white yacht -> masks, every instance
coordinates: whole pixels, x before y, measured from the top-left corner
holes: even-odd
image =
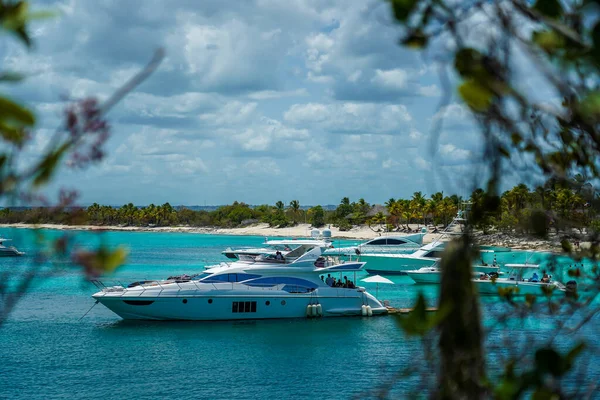
[[[422,246],[424,233],[408,235],[397,235],[381,236],[355,246],[343,247],[336,248],[331,247],[325,251],[325,255],[348,256],[353,256],[365,253],[372,254],[399,254],[412,253]]]
[[[508,270],[508,278],[490,278],[488,277],[476,278],[472,280],[475,286],[481,294],[499,294],[499,290],[511,288],[513,295],[544,295],[546,290],[551,290],[553,294],[561,293],[566,291],[567,287],[560,282],[554,280],[549,275],[544,280],[544,271],[540,272],[540,266],[536,264],[506,264],[505,266]],[[576,286],[575,280],[568,283]]]
[[[320,247],[316,247],[290,262],[264,257],[253,260],[244,260],[211,268],[191,279],[179,279],[163,281],[150,281],[136,282],[128,286],[105,286],[98,282],[102,290],[91,296],[124,319],[177,320],[232,320],[342,316],[349,315],[368,316],[388,313],[387,308],[362,287],[329,287],[321,277],[329,275],[354,275],[364,267],[363,262],[352,262],[330,265],[325,262]]]
[[[10,241],[12,240],[10,239],[0,238],[0,257],[12,257],[21,256],[25,254],[24,252],[21,252],[14,247],[15,246],[10,246],[6,247],[3,242]]]
[[[323,239],[292,239],[270,240],[265,238],[264,247],[256,248],[243,248],[233,249],[229,248],[221,253],[231,260],[249,260],[261,255],[275,255],[280,252],[283,256],[296,254],[298,253],[303,254],[307,250],[317,247],[324,249],[331,247],[331,242]]]
[[[426,267],[432,267],[441,257],[449,237],[463,234],[462,230],[462,226],[467,220],[463,218],[463,214],[460,210],[452,222],[444,229],[436,240],[429,244],[422,246],[416,251],[410,254],[361,253],[359,259],[368,263],[366,270],[371,274],[396,275],[400,274],[404,275],[407,271],[411,271]],[[507,252],[512,250],[510,248],[486,246],[480,246],[480,250],[483,263],[495,264],[495,254],[499,252]]]
[[[431,267],[423,267],[417,270],[409,270],[405,273],[417,284],[439,284],[441,280],[441,275],[440,262],[436,261]],[[499,276],[503,275],[498,265],[473,265],[473,277],[480,277],[482,274],[490,276],[492,275]]]

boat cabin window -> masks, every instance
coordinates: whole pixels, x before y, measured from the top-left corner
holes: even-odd
[[[292,277],[266,277],[250,280],[243,283],[249,286],[263,286],[267,287],[281,284],[312,289],[316,288],[319,284],[304,279]]]
[[[399,245],[404,244],[407,242],[406,241],[399,239],[395,239],[381,238],[383,239],[379,239],[369,242],[368,245]]]
[[[443,252],[442,250],[438,251],[434,250],[425,254],[423,257],[440,258],[442,257]]]
[[[232,282],[239,282],[260,277],[260,275],[240,273],[230,273],[228,274],[220,274],[212,275],[202,279],[202,282],[209,283]]]
[[[245,302],[233,302],[232,305],[232,313],[255,313],[256,311],[256,301],[247,301]]]

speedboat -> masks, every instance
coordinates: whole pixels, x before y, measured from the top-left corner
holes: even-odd
[[[356,283],[356,273],[363,269],[365,262],[348,262],[330,265],[323,261],[321,247],[316,247],[288,263],[270,258],[240,261],[211,268],[192,278],[135,282],[127,286],[108,286],[96,281],[101,290],[92,296],[96,300],[124,319],[149,320],[200,320],[204,321],[347,316],[345,315],[368,316],[388,313],[387,308],[362,287],[330,287],[323,279],[324,275],[353,274]]]
[[[4,242],[9,241],[12,239],[8,239],[0,238],[0,257],[15,257],[24,255],[26,253],[18,251],[14,246],[10,246],[8,247],[4,246]]]
[[[511,290],[513,295],[543,295],[547,293],[551,293],[555,294],[567,291],[566,286],[560,282],[553,280],[551,275],[545,275],[545,271],[540,272],[540,266],[536,264],[526,264],[506,264],[505,268],[509,269],[508,278],[492,278],[485,276],[473,279],[472,281],[480,294],[498,294],[503,290]]]
[[[331,247],[331,241],[320,239],[296,239],[268,240],[266,237],[264,244],[267,247],[255,248],[244,248],[234,249],[228,248],[221,253],[231,260],[251,260],[258,256],[271,254],[272,255],[280,253],[285,257],[291,257],[295,254],[301,254],[315,247],[319,247],[325,249]]]
[[[441,280],[441,273],[440,262],[436,261],[431,267],[423,267],[417,270],[409,270],[405,273],[417,284],[439,284]],[[499,276],[503,275],[498,265],[473,265],[473,277],[480,277],[482,274],[490,276],[492,275]]]
[[[360,255],[364,253],[373,254],[397,254],[412,253],[422,246],[424,233],[418,233],[420,234],[385,236],[375,238],[355,246],[335,248],[330,248],[325,251],[325,255],[348,256]]]

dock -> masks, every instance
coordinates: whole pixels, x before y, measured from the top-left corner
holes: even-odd
[[[387,307],[388,311],[388,314],[408,314],[413,311],[413,308],[401,308]],[[426,308],[426,312],[434,312],[438,311],[438,307],[428,307],[430,308]]]

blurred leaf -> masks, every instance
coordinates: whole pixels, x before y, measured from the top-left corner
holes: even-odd
[[[414,307],[407,315],[395,314],[396,320],[400,326],[408,335],[421,336],[425,334],[440,323],[440,321],[448,315],[450,307],[443,307],[435,311],[428,311],[426,305],[425,299],[422,293],[419,293],[417,300]]]
[[[93,277],[101,275],[101,274],[114,271],[117,267],[123,264],[127,258],[128,252],[125,248],[119,247],[112,251],[103,246],[96,251],[79,251],[75,253],[73,257],[75,262],[83,266],[87,275]]]
[[[414,9],[418,2],[418,0],[390,0],[391,5],[394,13],[395,18],[401,22],[405,22],[408,18]]]
[[[7,72],[0,72],[0,82],[18,82],[24,79],[25,77],[24,75],[16,72],[5,71]]]
[[[568,240],[564,239],[561,242],[561,246],[564,252],[569,253],[572,251],[572,246],[570,242]]]
[[[600,65],[600,21],[598,22],[597,22],[593,29],[591,33],[591,38],[593,43],[592,56],[595,59],[596,63]]]
[[[592,122],[596,122],[600,117],[600,91],[593,91],[586,96],[581,102],[578,107],[580,112],[584,118]]]
[[[485,69],[483,66],[483,62],[484,56],[477,50],[470,48],[463,48],[456,53],[454,63],[455,68],[463,78],[468,78],[476,76],[482,78],[486,74]]]
[[[30,47],[32,43],[26,29],[26,25],[28,12],[28,3],[24,1],[19,1],[14,3],[4,4],[0,9],[0,23],[3,29],[13,32],[18,37],[25,43],[27,47]]]
[[[550,348],[543,348],[536,351],[535,356],[535,361],[537,369],[540,373],[549,373],[555,376],[560,376],[562,372],[562,358],[554,349]]]
[[[552,53],[558,49],[565,47],[565,41],[563,36],[554,31],[546,31],[537,31],[533,32],[532,37],[532,41],[545,51],[549,53]]]
[[[9,126],[5,124],[0,119],[0,136],[7,141],[16,145],[19,146],[24,142],[26,137],[25,132],[22,128],[16,128]]]
[[[0,120],[6,124],[17,126],[30,126],[34,125],[35,121],[35,117],[30,111],[6,98],[0,96]]]
[[[477,81],[471,80],[465,82],[459,86],[458,90],[462,98],[471,109],[478,112],[483,112],[489,109],[492,103],[493,93],[487,88],[478,83]]]
[[[542,14],[551,18],[556,18],[560,17],[563,12],[563,10],[559,0],[537,0],[534,5],[533,8],[538,11]]]
[[[535,236],[539,238],[546,238],[549,227],[549,223],[548,218],[545,212],[541,210],[533,210],[529,218],[530,222],[529,226],[531,227]]]
[[[69,147],[69,143],[65,143],[54,151],[46,155],[46,156],[40,163],[37,167],[34,176],[33,185],[38,187],[48,182],[48,181],[52,176],[55,170],[58,165],[58,163]]]
[[[427,45],[429,37],[423,33],[420,29],[418,29],[411,32],[403,39],[401,43],[405,46],[415,49],[421,49]]]

